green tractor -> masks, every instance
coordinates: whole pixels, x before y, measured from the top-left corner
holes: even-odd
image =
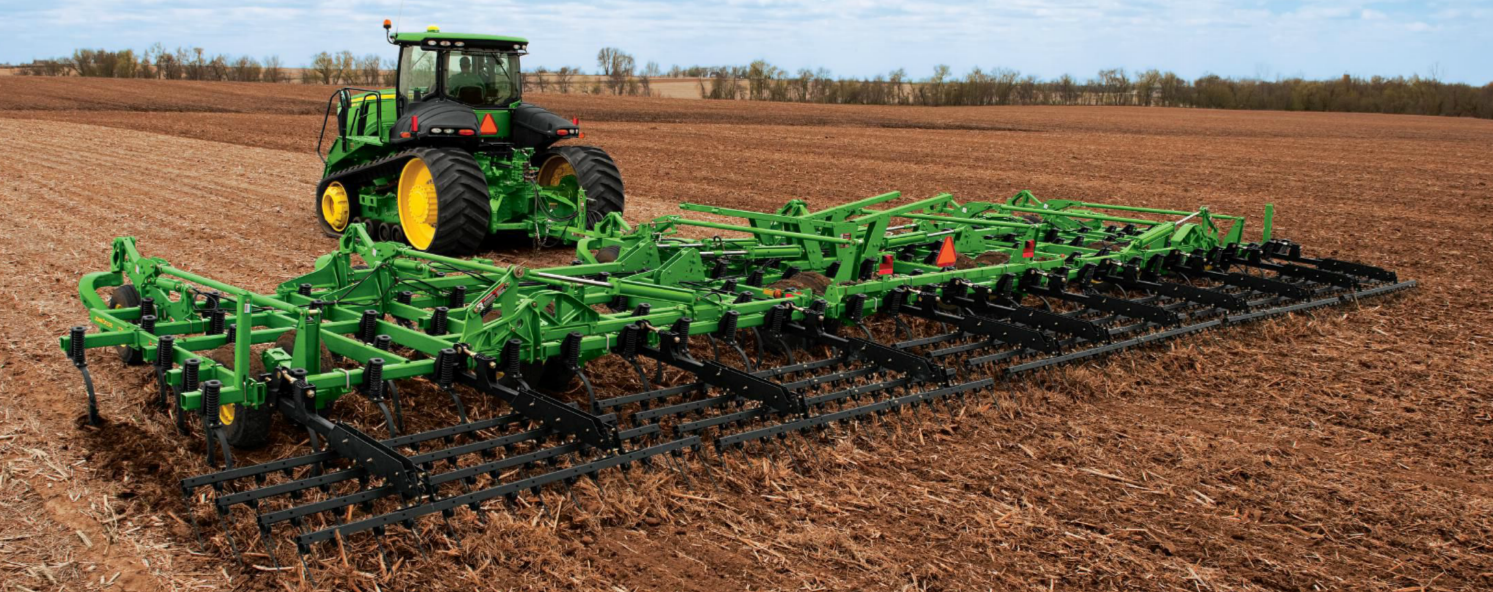
[[[619,223],[624,206],[623,182],[614,160],[600,148],[556,143],[582,137],[578,123],[523,101],[519,57],[526,54],[527,40],[518,37],[446,33],[433,26],[423,33],[393,33],[385,20],[386,37],[399,48],[397,88],[379,90],[342,88],[329,99],[317,150],[327,164],[316,192],[316,213],[323,232],[337,237],[352,224],[364,223],[370,234],[381,240],[403,241],[418,249],[436,254],[463,255],[475,252],[487,236],[499,233],[525,233],[540,241],[574,238],[573,231],[592,228],[614,213]],[[324,151],[327,127],[335,112],[336,136]]]

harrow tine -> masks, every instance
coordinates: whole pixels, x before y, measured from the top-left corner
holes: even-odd
[[[272,534],[269,527],[261,526],[260,531],[262,541],[276,571],[279,571],[280,567]]]
[[[452,400],[456,412],[461,423],[465,424],[470,422],[463,403],[457,391],[453,388],[448,387],[444,389]]]
[[[186,514],[187,522],[191,525],[197,544],[199,552],[206,552],[205,544],[201,535],[199,526],[192,510],[191,493],[187,488],[183,487],[183,502],[186,509]]]
[[[247,565],[244,561],[242,556],[239,551],[227,520],[229,514],[226,511],[219,516],[219,521],[222,525],[223,531],[228,542],[231,550],[237,562],[241,565]]]
[[[314,588],[316,587],[316,581],[312,573],[306,560],[306,556],[310,550],[308,549],[298,549],[298,556],[303,567],[303,574],[310,586]]]
[[[572,504],[578,509],[580,508],[580,504],[574,492],[574,488],[572,484],[569,480],[565,480],[564,486],[567,497],[569,497]]]
[[[422,535],[418,525],[411,520],[405,523],[405,526],[410,530],[412,538],[418,551],[422,559],[429,559],[422,540]]]
[[[451,518],[453,513],[450,509],[441,513],[444,523],[446,524],[449,535],[455,541],[458,551],[463,551],[462,544],[462,538],[451,521]]]
[[[387,573],[390,562],[388,558],[384,541],[386,537],[386,531],[382,526],[372,529],[378,550],[380,559],[380,568],[381,573]]]
[[[688,475],[681,465],[682,463],[671,454],[667,456],[667,460],[671,466],[683,479],[687,488],[693,489],[694,487],[692,482]]]

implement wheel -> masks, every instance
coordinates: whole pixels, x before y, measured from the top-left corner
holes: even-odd
[[[347,227],[356,219],[358,212],[357,187],[347,185],[340,181],[332,181],[324,179],[318,187],[315,209],[319,227],[328,237],[340,237]]]
[[[262,405],[256,409],[237,404],[220,404],[218,415],[219,420],[224,426],[229,444],[237,449],[255,449],[263,447],[268,441],[274,412],[269,405]]]
[[[546,187],[561,187],[572,184],[578,186],[585,191],[587,199],[587,229],[592,227],[611,212],[623,213],[625,199],[623,183],[619,169],[611,157],[602,149],[589,146],[557,146],[537,154],[532,158],[532,163],[538,170],[537,183]]]
[[[470,153],[457,149],[419,149],[405,164],[398,181],[398,209],[400,224],[410,245],[427,252],[450,255],[465,255],[475,251],[486,236],[491,218],[491,203],[484,173]]]
[[[142,299],[137,289],[132,284],[126,284],[115,288],[111,293],[108,303],[109,309],[117,309],[138,307],[142,304]],[[145,363],[143,353],[139,350],[130,346],[120,345],[115,348],[122,362],[127,365],[140,365]]]

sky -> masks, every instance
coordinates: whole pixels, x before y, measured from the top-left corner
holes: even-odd
[[[417,31],[436,24],[445,31],[518,35],[532,41],[525,68],[576,66],[592,72],[599,48],[613,45],[635,56],[639,66],[653,60],[662,66],[744,64],[760,58],[787,70],[827,68],[836,76],[869,76],[904,67],[911,77],[927,77],[937,64],[948,64],[957,75],[974,68],[1009,68],[1048,79],[1066,73],[1085,79],[1106,68],[1170,70],[1190,79],[1206,74],[1257,78],[1417,75],[1480,85],[1493,82],[1493,0],[1435,0],[1424,2],[1385,0],[1054,0],[967,1],[923,0],[618,0],[521,2],[502,0],[348,0],[331,2],[279,0],[0,0],[0,20],[5,30],[0,62],[16,63],[65,55],[80,47],[141,50],[158,41],[168,47],[202,47],[210,53],[279,57],[288,66],[304,65],[315,52],[348,50],[394,56],[382,37],[381,20],[395,19],[399,30]]]

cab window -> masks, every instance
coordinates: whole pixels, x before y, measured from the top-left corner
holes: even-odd
[[[398,90],[406,101],[419,101],[429,96],[435,89],[437,77],[438,52],[425,50],[418,47],[406,46],[401,53],[401,62],[399,72]]]
[[[520,82],[518,56],[511,53],[470,49],[447,51],[444,90],[447,97],[472,106],[505,106],[520,99]]]

